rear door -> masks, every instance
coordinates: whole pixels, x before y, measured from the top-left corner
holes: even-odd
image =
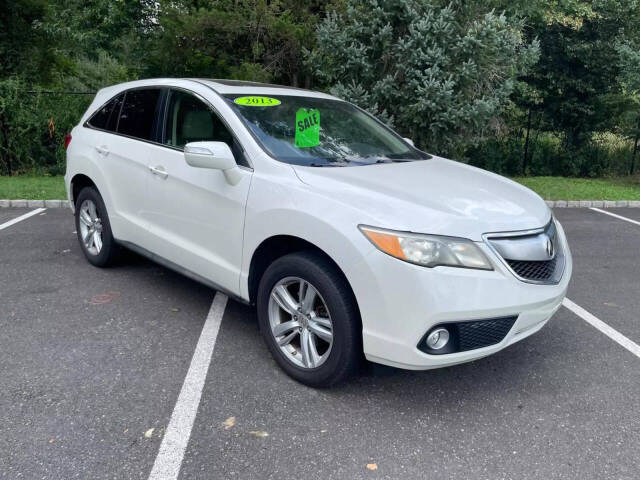
[[[150,228],[153,245],[150,250],[164,258],[213,282],[224,289],[236,294],[238,290],[242,251],[245,207],[252,171],[248,166],[243,149],[224,121],[203,98],[192,92],[180,89],[171,89],[166,100],[165,118],[161,140],[162,146],[156,144],[149,159],[150,176],[148,206],[145,216]],[[230,146],[239,165],[242,178],[237,185],[229,185],[222,171],[192,167],[185,162],[183,151],[184,145],[195,141],[222,141]]]
[[[109,213],[114,235],[117,239],[131,242],[144,247],[147,243],[147,225],[142,214],[145,207],[149,174],[148,163],[152,143],[157,133],[158,114],[163,92],[162,88],[139,88],[126,91],[121,96],[117,113],[111,112],[108,129],[114,129],[113,133],[101,135],[95,145],[96,155],[102,158],[100,162],[104,166],[103,175],[106,180],[110,198]]]

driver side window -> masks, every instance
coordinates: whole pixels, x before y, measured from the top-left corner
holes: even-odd
[[[193,95],[179,90],[170,90],[162,144],[183,149],[187,143],[199,141],[217,141],[226,143],[231,149],[238,165],[248,166],[242,149],[226,126],[214,112],[204,103]]]

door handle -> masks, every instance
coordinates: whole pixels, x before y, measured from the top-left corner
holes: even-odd
[[[95,150],[102,156],[106,156],[109,154],[109,150],[108,147],[104,146],[95,146]]]
[[[168,177],[168,173],[164,170],[164,167],[160,166],[155,167],[151,166],[147,167],[149,168],[150,172],[161,177],[162,179],[166,179]]]

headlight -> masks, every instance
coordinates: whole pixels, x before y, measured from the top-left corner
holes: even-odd
[[[489,270],[493,270],[490,261],[473,241],[462,238],[419,234],[400,232],[361,225],[358,227],[366,237],[381,251],[401,260],[427,267],[446,266]]]

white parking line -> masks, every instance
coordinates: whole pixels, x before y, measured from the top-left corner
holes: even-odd
[[[31,211],[25,214],[6,222],[2,224],[0,224],[0,230],[6,229],[7,228],[11,226],[32,216],[42,212],[43,211],[47,209],[45,208],[38,208],[36,209]]]
[[[605,323],[567,298],[563,299],[563,305],[591,325],[606,335],[626,349],[635,355],[640,358],[640,346]]]
[[[227,295],[217,292],[214,298],[191,361],[191,363],[162,441],[155,461],[149,477],[150,480],[173,480],[178,478],[185,451],[187,447],[198,408],[220,325],[228,299]]]
[[[589,208],[592,210],[598,212],[623,220],[637,225],[640,226],[640,222],[620,215],[597,208]]]

